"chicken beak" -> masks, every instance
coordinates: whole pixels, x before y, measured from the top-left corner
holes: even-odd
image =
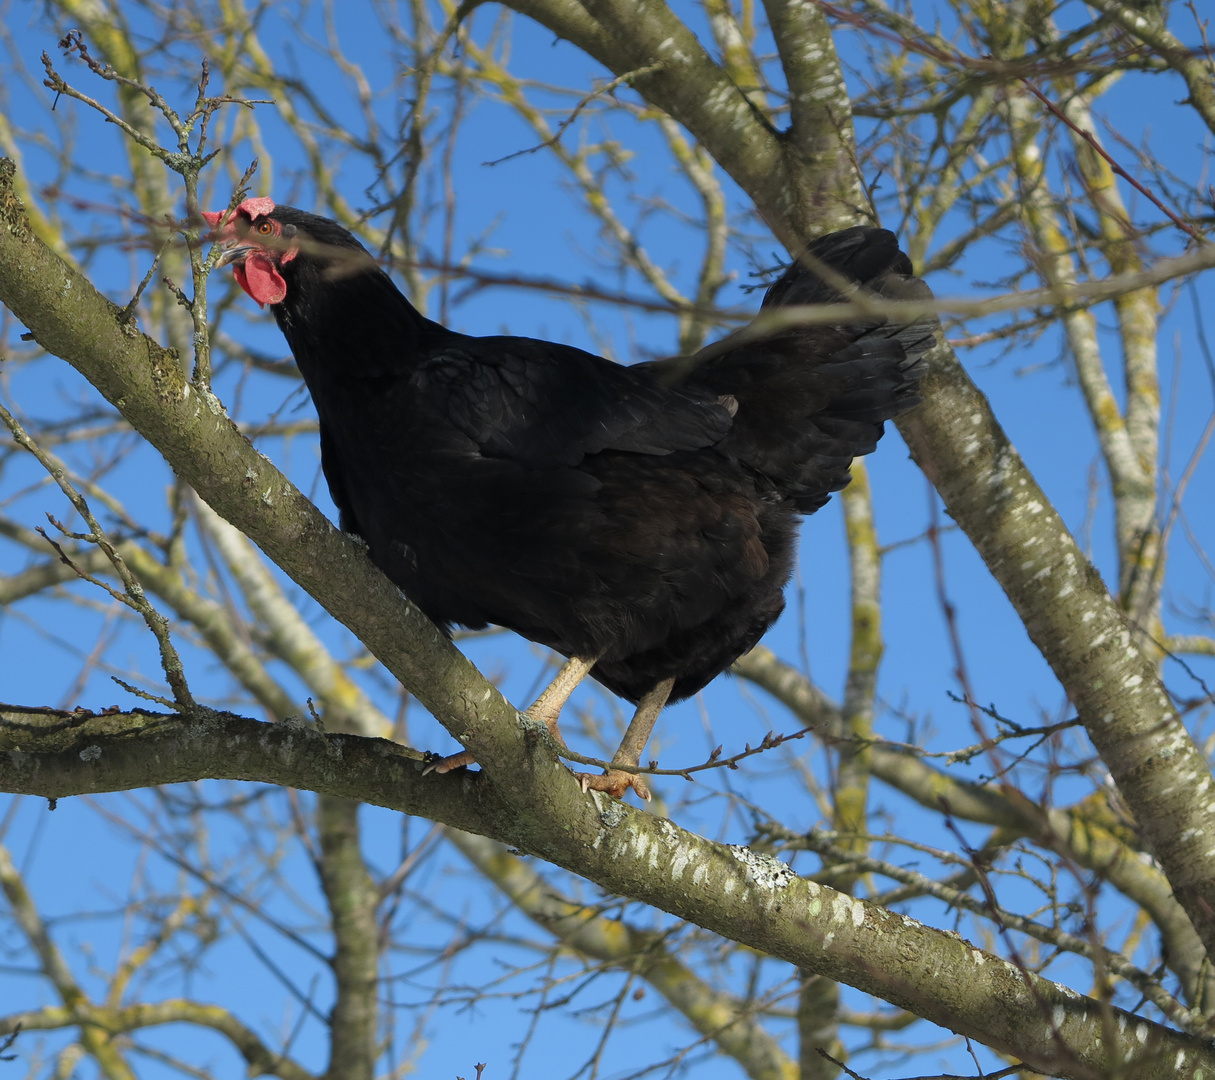
[[[234,263],[243,262],[250,252],[256,250],[256,245],[243,243],[239,240],[230,240],[219,244],[220,254],[213,265],[217,268]]]

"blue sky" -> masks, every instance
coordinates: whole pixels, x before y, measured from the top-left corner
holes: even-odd
[[[184,992],[229,1003],[268,1035],[293,1028],[307,1007],[327,1008],[323,969],[307,951],[266,926],[261,915],[277,916],[322,948],[315,883],[297,844],[276,876],[249,882],[248,837],[228,816],[121,794],[96,802],[64,800],[52,815],[38,799],[15,803],[6,839],[77,968],[84,971],[90,947],[104,970],[130,930],[115,913],[128,893],[145,897],[148,911],[172,902],[191,878],[171,861],[173,835],[201,816],[212,823],[211,856],[218,869],[260,896],[261,913],[218,904],[216,918],[247,931],[269,957],[255,961],[239,936],[167,965],[147,996]],[[500,103],[474,104],[452,156],[458,191],[456,250],[481,237],[480,269],[642,290],[636,276],[606,273],[602,239],[560,167],[543,151],[485,164],[536,144],[535,136]],[[1069,526],[1083,533],[1097,448],[1056,329],[1025,351],[1002,357],[994,347],[964,351],[962,360]],[[911,716],[930,750],[946,750],[973,742],[966,710],[948,696],[958,690],[927,544],[897,547],[885,560],[881,734],[903,740]],[[977,698],[1027,725],[1060,715],[1063,694],[965,537],[954,531],[943,538],[949,597],[955,605]],[[0,701],[95,707],[132,703],[100,669],[75,686],[75,671],[112,617],[102,599],[81,590],[89,604],[32,601],[0,616]],[[780,656],[807,668],[828,695],[841,695],[848,651],[847,575],[842,520],[837,499],[807,522],[787,614],[765,640]],[[534,335],[608,353],[625,362],[675,350],[675,320],[591,304],[586,310],[528,289],[480,291],[455,308],[450,322],[464,332]],[[104,179],[126,169],[115,131],[75,102],[61,101],[53,115],[36,77],[7,80],[5,108],[20,130],[25,169],[36,188],[60,181],[54,161],[34,136],[68,125],[74,158],[95,175],[66,177],[66,189],[83,204],[64,211],[81,235],[116,233],[122,192]],[[423,864],[411,907],[400,914],[404,939],[428,943],[479,926],[502,938],[458,957],[447,977],[471,986],[519,957],[535,958],[543,933],[508,915],[457,854],[448,851]],[[607,185],[672,279],[687,286],[703,242],[694,224],[652,210],[659,200],[686,211],[692,202],[651,127],[587,116],[565,140],[620,138],[634,155]],[[675,779],[658,783],[663,809],[686,826],[738,843],[753,823],[728,792],[757,797],[792,828],[809,828],[821,815],[786,765],[793,756],[821,775],[823,755],[805,740],[732,774],[715,773],[693,787]],[[428,1014],[422,1066],[430,1076],[469,1076],[475,1060],[492,1063],[486,1080],[505,1076],[536,999],[511,999],[530,978],[523,975],[492,997]],[[718,742],[729,752],[796,723],[760,692],[726,678],[665,714],[655,744],[665,766],[696,763]],[[1209,278],[1173,295],[1160,339],[1163,398],[1170,410],[1172,477],[1179,476],[1212,411],[1212,383],[1197,342],[1195,309],[1213,310]],[[1179,106],[1180,83],[1129,75],[1101,104],[1135,145],[1148,139],[1163,166],[1193,181],[1208,163],[1207,133]],[[881,543],[909,540],[925,531],[934,497],[893,429],[869,461]],[[536,1077],[568,1077],[592,1040],[601,1011],[573,1012],[616,993],[621,980],[609,978],[584,986],[564,1019],[541,1014],[545,1050],[532,1046],[521,1071]],[[42,420],[100,400],[63,363],[43,359],[9,366],[0,394]],[[546,31],[519,19],[513,26],[513,67],[538,82],[586,86],[603,72]],[[391,131],[404,106],[387,91],[394,69],[387,42],[362,4],[337,9],[342,38],[377,92],[376,113]],[[220,394],[240,420],[309,418],[307,399],[282,378],[230,370],[220,381]],[[297,176],[303,159],[272,105],[257,111],[268,153],[254,191],[312,208],[316,192]],[[466,652],[521,705],[540,684],[546,659],[530,645],[499,635],[465,643]],[[624,1008],[632,1023],[606,1076],[625,1075],[692,1037],[652,1014],[653,994]],[[1180,527],[1172,539],[1166,620],[1171,631],[1194,632],[1179,611],[1208,603],[1213,583]],[[14,459],[0,476],[3,511],[30,528],[67,511],[30,462]],[[164,521],[167,473],[153,452],[136,446],[106,484],[134,508]],[[342,75],[313,49],[283,39],[277,47],[354,133],[364,124]],[[723,305],[755,306],[757,297],[742,290],[753,264],[780,254],[727,180],[727,196],[751,243],[730,251],[737,282],[722,291]],[[386,873],[429,824],[369,810],[365,850]],[[332,515],[310,434],[258,444]],[[121,303],[148,267],[149,252],[108,246],[89,265],[93,282]],[[270,318],[239,294],[222,328],[241,343],[280,357],[287,352]],[[35,74],[39,51],[55,52],[55,34],[32,8],[18,7],[8,22],[16,55]],[[959,273],[930,281],[942,294],[976,293],[1010,266],[996,245],[987,245]],[[173,1029],[148,1039],[232,1075],[237,1062],[221,1041]],[[155,654],[142,628],[120,628],[106,655],[117,667],[155,677]],[[47,1000],[46,987],[1,953],[0,1010]],[[1195,469],[1185,506],[1197,537],[1212,535],[1212,473],[1205,460]],[[182,640],[192,686],[221,704],[230,684],[201,651]],[[408,954],[390,959],[395,999],[425,1001],[436,970],[412,971]],[[1114,577],[1109,496],[1102,490],[1091,527],[1092,555],[1108,581]],[[341,193],[358,209],[371,207],[373,172],[350,154],[339,170]],[[183,105],[199,45],[188,39],[175,49],[182,66],[152,76]],[[407,713],[411,744],[449,753],[452,739],[415,705]],[[288,590],[339,656],[353,653],[354,643],[293,586]],[[225,202],[231,186],[222,169],[242,169],[254,151],[247,143],[230,147],[212,175],[213,206]],[[918,835],[906,801],[881,788],[873,797],[904,834]],[[247,811],[253,832],[284,814],[285,795],[271,792]],[[323,1054],[319,1024],[303,1022],[292,1051],[314,1066]],[[571,705],[609,718],[620,705],[588,686]],[[957,1046],[927,1055],[916,1067],[967,1069],[966,1053]],[[0,573],[26,566],[29,553],[3,542]],[[387,710],[396,704],[386,679],[367,675],[365,684]],[[285,990],[274,963],[317,997],[307,1005]],[[212,785],[179,794],[215,802],[242,792]],[[268,9],[262,27],[265,41],[280,40],[282,9]],[[1126,192],[1136,223],[1159,221],[1158,211]],[[925,842],[954,846],[936,819],[924,818]],[[97,94],[79,64],[57,59],[58,69]],[[735,1065],[715,1059],[696,1071],[737,1077]],[[952,915],[924,905],[916,915],[952,927]],[[1183,694],[1198,691],[1174,665],[1169,680]],[[1085,781],[1062,782],[1053,797],[1089,790]],[[158,833],[160,846],[128,834],[127,825]],[[788,975],[769,963],[760,982],[776,984]],[[733,960],[732,985],[747,979],[746,960]],[[69,449],[74,465],[88,472],[89,451]],[[1089,990],[1083,967],[1064,964],[1076,983]],[[149,1060],[141,1077],[176,1075]],[[1209,662],[1190,661],[1199,678],[1215,678]],[[633,905],[629,919],[667,925]],[[400,1010],[403,1032],[425,1008]],[[319,34],[320,9],[310,9],[304,26]],[[1157,249],[1179,251],[1179,238],[1165,233]],[[1210,735],[1206,714],[1193,717],[1196,735]],[[1039,780],[1028,769],[1021,780],[1034,798]],[[840,48],[855,59],[855,40],[845,31]],[[484,9],[476,18],[483,33],[497,13]],[[438,250],[437,224],[424,239]],[[23,1035],[22,1056],[38,1043]]]

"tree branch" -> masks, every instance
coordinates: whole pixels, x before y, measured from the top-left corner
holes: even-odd
[[[501,787],[479,773],[422,776],[422,755],[385,740],[324,734],[301,723],[266,724],[227,714],[201,712],[190,719],[140,713],[94,716],[0,707],[0,790],[56,797],[210,778],[247,780],[305,789],[418,815],[502,842],[577,873],[612,893],[630,896],[760,951],[858,988],[1068,1080],[1131,1073],[1139,1080],[1195,1080],[1215,1069],[1215,1052],[1207,1042],[1149,1022],[1041,978],[950,934],[797,876],[783,862],[741,847],[715,843],[595,792],[555,808],[541,776],[527,805],[503,797]],[[577,782],[566,776],[564,785],[577,795]],[[561,812],[560,827],[553,828],[553,812]]]
[[[247,535],[296,582],[358,636],[396,678],[490,769],[515,758],[503,775],[517,784],[522,746],[517,713],[458,650],[372,565],[361,545],[341,533],[238,431],[214,396],[186,381],[176,356],[117,318],[118,309],[35,237],[12,188],[14,164],[0,158],[0,300],[22,320],[42,347],[70,363],[101,392],[217,512]]]
[[[871,747],[870,768],[872,775],[934,812],[945,808],[952,817],[998,827],[1006,843],[1021,835],[1030,838],[1105,879],[1149,914],[1161,933],[1168,964],[1181,980],[1187,1001],[1198,1007],[1215,993],[1215,976],[1193,924],[1175,897],[1170,882],[1157,866],[1093,821],[1083,806],[1070,808],[1041,807],[1020,796],[1014,789],[1002,791],[955,777],[925,761],[913,751],[878,742]],[[768,691],[810,726],[831,731],[844,730],[840,711],[801,672],[779,660],[771,651],[760,645],[734,663],[733,672]]]
[[[745,1012],[741,1001],[718,991],[699,977],[667,943],[665,934],[640,929],[561,896],[544,879],[502,845],[484,837],[449,829],[446,837],[526,915],[568,947],[587,957],[630,970],[645,980],[666,999],[700,1032],[739,1064],[751,1080],[797,1080],[797,1066],[756,1020]]]

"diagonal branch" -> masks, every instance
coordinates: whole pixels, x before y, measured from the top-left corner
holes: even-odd
[[[1110,17],[1131,35],[1156,51],[1185,81],[1190,93],[1188,101],[1199,114],[1210,129],[1215,133],[1215,72],[1211,61],[1186,45],[1171,33],[1164,22],[1163,13],[1166,9],[1162,6],[1131,4],[1118,0],[1085,0],[1088,4]]]
[[[925,404],[897,421],[914,458],[941,494],[949,512],[973,542],[1067,692],[1210,954],[1215,950],[1215,800],[1215,780],[1174,709],[1153,665],[1135,646],[1121,612],[1000,427],[988,402],[943,343],[928,356],[929,371],[922,386]],[[806,161],[774,149],[757,120],[715,90],[722,76],[665,4],[646,4],[646,26],[623,25],[619,0],[595,0],[584,9],[566,0],[519,0],[511,5],[567,37],[615,71],[634,70],[662,59],[663,68],[635,84],[644,97],[693,132],[752,198],[762,216],[791,251],[798,251],[802,239],[857,220],[847,206],[822,202],[823,156]],[[849,143],[838,126],[834,160],[851,159]],[[836,57],[835,78],[844,83]]]
[[[513,801],[485,774],[422,775],[421,755],[385,740],[325,734],[298,723],[268,725],[229,714],[201,713],[189,719],[147,714],[89,716],[0,707],[0,790],[55,797],[206,778],[241,779],[305,789],[421,816],[502,842],[579,874],[610,892],[631,897],[799,967],[857,987],[1067,1080],[1131,1074],[1138,1080],[1195,1080],[1215,1070],[1215,1053],[1208,1041],[1179,1033],[1070,990],[979,949],[955,934],[932,929],[902,915],[798,876],[785,864],[744,847],[716,843],[597,793],[555,807],[544,772],[537,772],[531,803]],[[552,828],[553,810],[562,814],[559,828]],[[577,794],[578,785],[566,776],[563,784]]]
[[[13,164],[0,158],[0,299],[28,326],[39,344],[78,369],[172,465],[178,474],[219,513],[252,539],[293,579],[362,640],[404,686],[492,770],[495,762],[515,760],[515,777],[523,748],[515,711],[458,650],[373,567],[363,548],[340,532],[238,431],[214,396],[185,381],[177,356],[118,320],[118,309],[35,237],[12,190]]]
[[[527,916],[584,957],[623,967],[644,979],[665,998],[699,1031],[739,1064],[751,1080],[796,1080],[797,1067],[737,998],[714,989],[685,964],[660,933],[640,929],[555,893],[550,884],[502,845],[484,837],[449,829],[446,837]]]
[[[1170,883],[1154,861],[1150,861],[1095,822],[1082,806],[1067,808],[1043,808],[1009,791],[961,779],[933,766],[911,751],[877,740],[870,751],[871,774],[934,812],[945,806],[954,818],[996,826],[1008,841],[1023,835],[1056,851],[1070,861],[1099,875],[1148,913],[1160,931],[1169,965],[1181,980],[1188,1001],[1197,1005],[1210,1000],[1215,988],[1215,976],[1192,924],[1174,896]],[[768,649],[760,645],[734,663],[733,672],[768,691],[808,725],[833,732],[843,732],[843,714],[804,674],[780,660]]]

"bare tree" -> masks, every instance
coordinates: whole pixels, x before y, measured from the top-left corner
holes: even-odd
[[[514,1010],[517,1034],[488,1068],[589,1076],[689,1069],[717,1056],[754,1078],[809,1078],[933,1070],[942,1053],[1025,1076],[1171,1078],[1215,1075],[1215,817],[1203,665],[1214,653],[1201,483],[1211,423],[1203,299],[1215,261],[1207,142],[1215,131],[1214,64],[1196,8],[1096,0],[1081,9],[1025,1],[928,6],[710,0],[687,12],[640,0],[378,5],[363,9],[59,0],[5,43],[11,71],[0,110],[0,300],[5,306],[0,487],[0,657],[23,696],[0,707],[0,789],[14,795],[0,823],[5,959],[23,988],[0,997],[0,1030],[33,1076],[230,1075],[239,1056],[252,1074],[353,1080],[411,1072],[426,1034],[463,1009]],[[839,686],[812,679],[792,633],[740,659],[735,694],[701,702],[710,755],[662,754],[657,814],[584,792],[514,705],[553,662],[489,633],[447,641],[316,508],[315,424],[279,339],[263,336],[210,258],[197,215],[248,189],[320,210],[356,232],[433,316],[474,326],[498,296],[526,297],[540,335],[549,320],[613,355],[696,351],[749,318],[730,283],[825,232],[870,220],[898,229],[944,320],[919,406],[898,428],[957,529],[881,493],[858,462],[841,502],[851,590],[832,633],[851,642]],[[1086,423],[1095,459],[1055,461],[1046,488],[1086,491],[1073,536],[955,352],[1054,363],[1071,388],[1050,387]],[[924,634],[924,619],[891,619],[892,597],[919,587],[911,572],[882,576],[910,548],[921,555],[965,732],[934,736],[921,701],[883,672],[885,649]],[[82,854],[102,828],[130,883],[63,903],[38,887],[44,805],[21,794],[63,800]],[[1017,619],[1053,674],[1056,707],[980,698],[966,616],[992,626]],[[517,263],[502,213],[546,213],[537,189],[579,207],[581,257]],[[423,755],[440,737],[422,710],[477,756],[482,772],[422,776]],[[1157,106],[1167,153],[1107,105],[1129,85]],[[608,696],[579,697],[583,741],[606,753],[620,715]],[[954,594],[972,550],[1012,607]],[[98,912],[118,928],[104,951],[64,944]],[[586,1015],[579,1053],[536,1064],[541,1041],[570,1039]],[[1195,321],[1170,371],[1159,357],[1183,315]],[[995,397],[1005,424],[1029,432],[1025,405]],[[782,736],[747,738],[775,700]],[[757,320],[749,334],[820,314],[807,309]],[[58,673],[22,679],[37,654]]]

